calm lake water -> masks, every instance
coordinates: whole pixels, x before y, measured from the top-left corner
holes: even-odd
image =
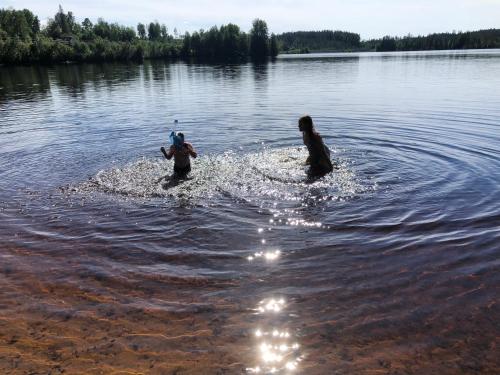
[[[53,67],[0,67],[0,287],[0,367],[4,372],[62,368],[72,373],[89,367],[96,371],[141,371],[148,367],[151,373],[296,373],[315,374],[498,373],[500,252],[500,50],[436,52],[288,55],[263,65],[207,65],[155,62],[142,64],[69,65]],[[296,120],[305,113],[311,114],[339,169],[322,179],[312,182],[305,179],[305,154]],[[162,158],[159,148],[167,145],[174,120],[199,152],[190,179],[169,188],[160,178],[171,173],[173,163]],[[30,324],[50,324],[55,324],[45,333]],[[53,327],[78,327],[74,336]],[[19,325],[10,335],[6,333],[15,316]],[[103,347],[120,343],[111,356]],[[87,347],[79,356],[66,348]]]

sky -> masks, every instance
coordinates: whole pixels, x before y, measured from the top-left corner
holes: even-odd
[[[0,0],[0,8],[12,7],[16,9],[28,8],[38,15],[43,24],[56,13],[60,3],[66,11],[72,11],[79,22],[87,17],[94,21],[101,17],[108,21],[136,27],[138,22],[144,23],[156,20],[167,25],[170,32],[176,28],[180,33],[209,28],[214,25],[226,24],[230,22],[237,24],[245,31],[250,30],[252,19],[261,18],[267,22],[270,32],[279,33],[287,31],[332,29],[359,33],[362,39],[378,38],[386,35],[403,36],[408,34],[421,35],[437,32],[466,31],[488,28],[500,28],[500,0],[308,0],[139,0],[61,0],[57,1],[41,0]]]

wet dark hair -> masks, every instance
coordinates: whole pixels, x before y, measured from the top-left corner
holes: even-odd
[[[184,141],[184,134],[182,132],[178,132],[177,135],[178,136],[181,138],[182,138],[183,143]]]
[[[312,118],[308,115],[304,115],[306,116],[302,116],[299,120],[299,125],[301,125],[303,131],[310,134],[311,133],[313,132],[313,123]]]

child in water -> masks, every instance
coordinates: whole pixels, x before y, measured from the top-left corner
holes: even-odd
[[[330,157],[330,151],[323,141],[320,135],[315,130],[311,116],[303,116],[298,120],[299,129],[303,134],[303,141],[307,148],[310,156],[307,158],[306,162],[310,167],[308,174],[315,177],[322,176],[333,171],[333,166]]]
[[[166,159],[169,160],[174,156],[174,177],[179,178],[183,178],[187,176],[191,169],[190,157],[195,158],[198,156],[193,146],[189,143],[184,141],[184,137],[183,133],[176,133],[172,132],[171,136],[172,144],[168,152],[166,152],[165,148],[161,146],[161,150]]]

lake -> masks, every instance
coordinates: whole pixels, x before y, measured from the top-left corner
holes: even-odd
[[[52,67],[0,67],[0,373],[43,373],[261,374],[444,374],[499,373],[500,189],[500,50],[421,52],[284,55],[266,64],[217,65],[154,61],[142,64],[64,65]],[[297,124],[298,117],[310,113],[338,168],[320,180],[307,180],[304,163],[307,156]],[[165,184],[174,164],[164,159],[159,148],[168,145],[174,122],[199,153],[189,179],[176,184]]]

